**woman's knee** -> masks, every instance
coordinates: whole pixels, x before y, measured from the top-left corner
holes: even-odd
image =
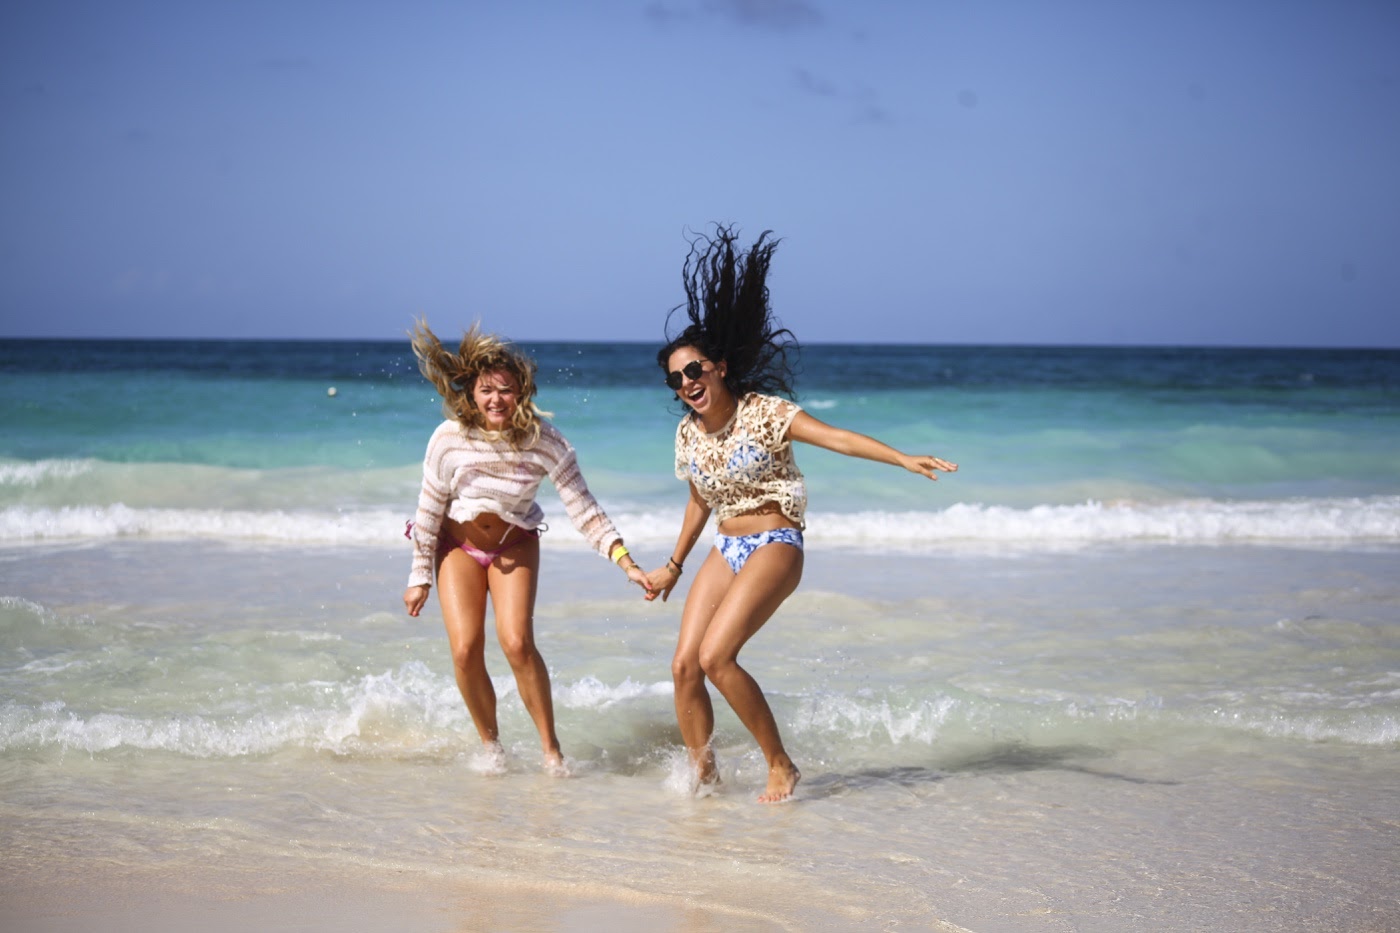
[[[717,683],[736,666],[736,659],[731,653],[707,651],[702,648],[698,661],[700,668],[704,675],[712,681]]]
[[[484,638],[478,637],[477,638],[465,639],[452,645],[452,656],[454,665],[459,669],[465,671],[470,671],[484,666]]]
[[[500,635],[500,643],[502,651],[507,661],[514,670],[531,663],[538,652],[533,637],[527,633],[508,633]]]
[[[673,659],[671,668],[673,683],[678,688],[694,686],[704,681],[704,673],[698,657],[677,654]]]

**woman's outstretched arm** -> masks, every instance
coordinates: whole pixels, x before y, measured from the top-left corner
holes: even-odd
[[[799,441],[841,454],[899,466],[934,480],[938,479],[937,472],[956,472],[958,464],[928,455],[909,455],[866,435],[828,425],[804,411],[797,414],[789,426],[787,437],[791,441]]]

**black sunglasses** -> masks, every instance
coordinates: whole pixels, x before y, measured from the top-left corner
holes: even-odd
[[[698,380],[704,373],[702,363],[710,361],[698,359],[690,362],[680,370],[670,372],[665,379],[666,385],[673,390],[679,390],[683,383],[683,377],[692,381]]]

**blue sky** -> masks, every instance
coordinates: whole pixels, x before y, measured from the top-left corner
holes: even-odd
[[[10,0],[0,13],[0,336],[181,336],[399,339],[416,314],[448,333],[474,320],[521,340],[659,340],[665,312],[679,301],[686,232],[718,220],[783,236],[770,281],[775,312],[803,341],[1400,346],[1400,4],[1389,0],[1066,0],[1062,2],[759,0],[420,3]]]

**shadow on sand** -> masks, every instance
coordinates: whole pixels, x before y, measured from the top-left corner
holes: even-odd
[[[821,774],[803,782],[801,795],[816,798],[838,796],[879,786],[898,786],[916,793],[953,775],[1010,774],[1047,770],[1071,771],[1109,780],[1125,781],[1136,784],[1173,786],[1180,782],[1148,779],[1093,767],[1083,762],[1087,760],[1109,757],[1109,751],[1086,745],[1034,746],[1018,742],[999,744],[941,760],[930,766],[904,766],[869,769],[847,774],[837,773]]]

